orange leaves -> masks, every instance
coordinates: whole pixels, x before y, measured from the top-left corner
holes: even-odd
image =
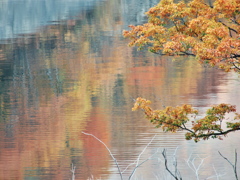
[[[185,105],[174,107],[167,107],[163,110],[153,110],[148,106],[152,103],[150,101],[140,97],[138,98],[137,98],[133,108],[131,109],[134,111],[138,109],[142,109],[146,115],[146,118],[150,120],[150,122],[156,125],[156,127],[162,127],[163,130],[167,131],[176,132],[183,125],[189,121],[188,116],[190,114],[196,114],[199,112],[198,111],[193,109],[190,105]]]
[[[207,28],[206,33],[207,34],[209,34],[221,39],[222,39],[228,36],[229,35],[229,31],[227,27],[222,25],[223,24],[217,23],[215,27],[211,28]]]
[[[151,23],[147,23],[146,25],[145,23],[145,28],[146,28],[144,32],[144,36],[147,37],[151,37],[155,38],[153,37],[157,38],[158,37],[154,37],[162,34],[164,34],[166,29],[162,26],[155,26],[155,25]]]
[[[188,3],[181,2],[175,3],[171,0],[162,0],[159,4],[152,8],[146,13],[149,18],[149,22],[140,26],[131,26],[131,31],[124,31],[124,36],[132,40],[132,42],[128,45],[142,47],[148,44],[150,51],[168,55],[180,54],[193,55],[197,57],[202,62],[206,62],[213,66],[217,66],[229,72],[231,69],[240,71],[240,25],[240,0],[215,0],[212,6],[208,5],[202,0],[193,0]]]
[[[138,109],[143,109],[147,119],[158,128],[162,128],[165,131],[175,132],[179,130],[184,130],[188,132],[185,134],[187,141],[193,138],[196,142],[201,139],[206,140],[210,138],[217,138],[221,139],[221,136],[233,131],[240,130],[240,122],[226,122],[228,130],[223,130],[221,126],[222,123],[225,118],[226,113],[231,113],[236,111],[236,107],[232,105],[222,103],[211,108],[206,111],[206,116],[196,121],[192,121],[192,127],[188,128],[187,125],[190,121],[190,115],[197,115],[199,112],[191,107],[193,106],[185,104],[181,106],[173,107],[169,106],[162,110],[152,110],[150,107],[151,102],[143,98],[137,98],[133,108],[131,109],[134,111]],[[240,114],[236,114],[234,120],[240,120]]]
[[[232,16],[235,12],[240,10],[240,4],[239,0],[217,0],[214,2],[214,6],[216,10],[217,11],[223,15],[225,16],[223,17],[232,17]]]
[[[132,39],[132,42],[128,44],[130,45],[128,46],[137,46],[141,48],[143,46],[149,44],[154,44],[154,46],[161,46],[161,44],[165,43],[166,40],[164,36],[165,32],[166,29],[162,26],[155,26],[155,25],[151,23],[147,23],[141,26],[128,26],[133,30],[129,31],[125,31],[123,32],[123,36]]]
[[[227,71],[235,70],[240,72],[240,0],[215,0],[212,5],[206,4],[204,0],[193,0],[188,3],[181,2],[175,3],[171,0],[161,0],[157,6],[153,7],[146,13],[149,18],[149,22],[140,26],[130,26],[131,30],[124,32],[124,36],[131,39],[130,45],[141,47],[147,45],[150,47],[150,51],[168,55],[172,55],[183,54],[196,56],[201,63],[207,63],[212,66],[216,66]],[[190,120],[189,115],[195,114],[199,113],[189,105],[185,105],[174,107],[167,107],[162,110],[154,110],[149,106],[151,102],[143,98],[137,98],[132,110],[142,109],[146,115],[147,119],[158,128],[160,127],[165,131],[175,132],[180,129],[187,131],[186,136],[188,140],[193,139],[197,142],[201,139],[217,138],[221,139],[222,134],[224,136],[230,132],[240,130],[240,122],[226,122],[228,130],[223,130],[221,125],[225,118],[226,113],[232,113],[236,111],[235,106],[224,104],[220,104],[209,109],[206,113],[205,117],[196,121],[192,121],[192,127],[187,129],[187,124]],[[240,120],[240,114],[236,114],[235,120]]]
[[[139,109],[143,109],[144,110],[146,115],[150,117],[151,117],[152,113],[152,109],[148,106],[151,104],[151,101],[144,99],[140,97],[139,96],[136,100],[136,101],[133,108],[132,107],[132,111],[135,111]]]
[[[163,52],[171,55],[175,54],[177,52],[184,50],[181,43],[180,42],[170,41],[168,42],[165,44],[164,43],[164,48]]]
[[[197,122],[192,128],[195,132],[200,131],[200,132],[206,130],[210,131],[214,131],[216,130],[221,132],[222,131],[220,124],[216,124],[219,122],[221,122],[224,120],[226,113],[235,112],[236,110],[235,106],[234,106],[227,104],[226,104],[223,103],[216,106],[214,106],[210,109],[208,109],[206,113],[207,115],[203,118],[197,121]]]
[[[132,111],[135,111],[139,109],[144,109],[144,111],[146,107],[149,107],[147,106],[151,104],[151,101],[145,99],[140,97],[138,97],[135,102],[134,107],[133,106]]]
[[[227,27],[220,23],[207,18],[202,16],[199,16],[199,17],[192,19],[189,23],[189,27],[194,33],[195,31],[195,35],[197,35],[197,38],[201,39],[205,36],[207,36],[212,35],[210,36],[216,39],[213,41],[219,42],[216,40],[220,40],[221,39],[229,36],[229,31]]]
[[[215,9],[209,5],[207,4],[202,0],[194,0],[190,1],[187,5],[188,5],[188,9],[189,15],[188,14],[189,20],[190,20],[194,19],[198,17],[202,17],[210,20],[215,20],[216,18],[217,13]]]
[[[201,37],[206,30],[208,26],[207,22],[209,22],[209,20],[204,17],[200,16],[200,17],[195,18],[190,21],[189,20],[189,25],[188,27],[193,31],[194,31],[197,36],[201,35]]]

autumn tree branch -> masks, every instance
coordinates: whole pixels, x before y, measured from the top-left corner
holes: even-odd
[[[142,109],[146,115],[147,119],[158,128],[162,128],[166,132],[170,131],[171,132],[175,132],[179,130],[183,130],[187,131],[184,137],[188,140],[194,139],[195,143],[202,139],[206,140],[210,138],[216,138],[220,139],[228,134],[228,133],[240,130],[240,121],[234,122],[226,122],[228,130],[223,130],[221,126],[223,120],[224,120],[226,113],[236,112],[236,107],[231,105],[222,103],[207,110],[206,116],[201,119],[192,122],[192,128],[188,128],[186,124],[190,122],[189,115],[193,114],[197,115],[198,111],[193,109],[191,105],[185,105],[174,107],[167,107],[162,110],[152,110],[150,106],[151,101],[145,99],[140,97],[138,97],[135,102],[134,107],[131,109],[134,111],[138,109]],[[236,113],[235,120],[240,120],[240,114]]]
[[[232,63],[234,67],[240,71],[240,67],[235,64],[237,63],[232,62],[234,63]],[[238,62],[238,64],[239,64],[239,63]]]
[[[175,3],[171,0],[161,0],[157,6],[150,8],[146,14],[148,15],[149,19],[148,23],[137,26],[130,26],[132,30],[126,31],[125,30],[123,36],[133,40],[128,44],[131,46],[135,46],[142,47],[147,45],[151,52],[162,55],[162,54],[171,55],[179,55],[179,54],[196,56],[200,62],[206,62],[213,66],[219,67],[227,72],[231,70],[240,72],[240,68],[236,64],[236,63],[231,66],[232,61],[231,52],[239,52],[239,35],[240,31],[239,17],[239,4],[238,0],[227,0],[224,2],[217,0],[213,2],[209,0],[208,4],[203,1],[195,1],[193,0],[187,3],[182,2]],[[154,39],[158,34],[159,38]],[[231,7],[226,5],[231,3]],[[189,48],[185,47],[186,43]],[[234,43],[233,47],[229,46]],[[240,60],[238,59],[235,61],[239,62]]]

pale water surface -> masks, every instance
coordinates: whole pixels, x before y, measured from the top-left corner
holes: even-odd
[[[161,153],[163,149],[167,148],[168,159],[171,167],[172,161],[172,155],[177,147],[178,168],[184,180],[196,179],[193,172],[188,166],[185,160],[189,158],[191,162],[195,158],[195,166],[199,165],[201,158],[205,158],[204,162],[199,171],[199,179],[205,179],[217,174],[222,174],[221,179],[234,179],[231,167],[218,153],[219,151],[233,162],[235,149],[240,153],[239,132],[233,133],[222,140],[212,140],[196,143],[184,140],[184,133],[164,133],[152,126],[144,117],[143,111],[135,112],[131,111],[135,98],[140,96],[152,100],[154,109],[164,106],[172,106],[189,103],[202,112],[212,105],[223,102],[237,105],[239,112],[240,102],[239,89],[240,83],[238,75],[209,68],[204,68],[193,59],[188,57],[174,58],[157,56],[146,51],[138,51],[127,46],[128,41],[121,36],[123,29],[128,29],[129,24],[142,24],[146,19],[144,13],[147,9],[156,4],[158,0],[107,0],[103,1],[61,0],[56,1],[32,0],[0,0],[1,7],[0,48],[0,179],[7,180],[34,180],[71,179],[71,165],[76,166],[74,179],[85,180],[91,177],[95,179],[120,179],[116,165],[110,156],[104,145],[92,137],[81,133],[84,132],[93,134],[106,144],[117,160],[122,171],[130,164],[137,160],[142,151],[156,134],[155,138],[142,154],[140,162],[156,153],[152,160],[148,161],[138,168],[133,178],[146,180],[159,179],[172,179],[165,170]],[[123,174],[123,179],[128,179],[135,165],[128,168]]]

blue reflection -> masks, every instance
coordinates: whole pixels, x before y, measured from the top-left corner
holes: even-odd
[[[78,15],[81,11],[90,9],[99,2],[104,0],[0,0],[0,39],[4,39],[15,38],[19,34],[31,33],[41,26],[50,24],[55,23],[59,21],[68,19],[69,18],[74,19],[74,17]]]

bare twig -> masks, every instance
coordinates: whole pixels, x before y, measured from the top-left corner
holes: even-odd
[[[130,166],[135,165],[135,166],[127,180],[131,180],[135,173],[138,167],[139,167],[146,162],[151,159],[153,159],[153,156],[159,152],[158,148],[155,153],[150,156],[146,159],[142,161],[140,161],[141,157],[146,150],[152,142],[156,136],[155,134],[154,136],[150,141],[144,148],[138,156],[135,162],[130,164],[122,171],[121,171],[118,163],[111,151],[104,142],[92,134],[81,132],[86,135],[91,136],[97,140],[102,144],[103,144],[108,151],[110,155],[114,161],[118,169],[118,171],[120,175],[120,179],[123,180],[123,174]],[[177,151],[178,147],[177,147],[174,152],[173,157],[173,165],[175,169],[173,171],[169,169],[167,156],[166,153],[166,149],[163,149],[162,154],[162,155],[164,159],[163,163],[164,163],[166,171],[176,180],[182,180],[182,178],[177,166],[178,164],[176,156]],[[192,158],[192,153],[186,161],[189,167],[195,174],[197,180],[199,180],[199,171],[203,163],[206,158],[201,158],[198,156]],[[231,165],[234,171],[235,176],[236,180],[238,180],[237,169],[237,153],[235,149],[235,162],[233,163],[227,158],[225,157],[218,151],[221,156]],[[219,179],[219,177],[226,175],[224,174],[219,174],[216,170],[214,166],[213,165],[214,172],[215,170],[215,175],[208,177],[207,179],[215,178]],[[70,171],[72,172],[72,179],[70,180],[75,180],[75,171],[76,167],[72,165],[72,167]],[[196,160],[200,158],[200,162],[196,166],[195,160]],[[162,161],[161,158],[160,161]]]
[[[131,180],[131,179],[133,176],[137,168],[147,161],[151,159],[158,151],[158,150],[153,154],[149,157],[141,162],[140,163],[140,159],[142,155],[145,151],[147,148],[152,142],[156,136],[157,135],[155,135],[138,156],[137,160],[133,163],[129,164],[123,171],[121,171],[119,165],[117,161],[113,155],[111,151],[103,141],[102,141],[98,138],[92,134],[87,133],[83,132],[82,132],[83,134],[88,135],[93,137],[97,140],[102,144],[103,144],[108,151],[110,155],[114,161],[118,169],[119,175],[120,173],[121,180],[123,180],[123,174],[130,166],[135,164],[135,166],[133,170],[128,179]]]
[[[136,167],[139,163],[139,161],[142,155],[145,151],[147,148],[152,142],[156,136],[156,133],[153,138],[151,140],[145,147],[139,155],[137,159],[137,162]]]
[[[140,159],[142,155],[145,151],[147,148],[152,142],[156,136],[155,134],[154,136],[151,140],[145,147],[142,151],[138,156],[137,160],[136,161],[136,165],[134,169],[129,177],[129,180],[131,179],[135,172],[137,168],[138,167],[150,159],[155,153],[151,156],[139,164]]]
[[[94,179],[94,176],[92,174],[91,177],[87,178],[87,180],[94,180]],[[96,180],[101,180],[101,176],[100,179],[98,178],[99,179],[95,179]]]
[[[173,164],[175,168],[175,174],[177,177],[178,175],[180,179],[182,179],[180,171],[177,169],[177,163],[178,165],[176,155],[178,148],[177,146],[173,155]]]
[[[166,149],[165,148],[162,152],[162,154],[164,158],[164,162],[166,170],[167,170],[174,179],[178,180],[182,180],[182,178],[179,171],[177,169],[177,165],[176,160],[174,164],[175,168],[175,175],[168,167],[168,165],[166,153]],[[176,153],[176,152],[175,150],[174,157]],[[179,175],[179,179],[178,177]]]
[[[213,175],[205,179],[217,178],[217,180],[219,180],[219,177],[221,177],[225,175],[226,175],[226,173],[220,174],[219,174],[215,168],[214,164],[213,166],[213,170],[214,168],[215,175]]]
[[[237,167],[237,152],[235,149],[235,160],[234,164],[227,158],[220,153],[220,151],[217,152],[221,155],[219,156],[221,156],[232,166],[236,180],[238,180]]]
[[[118,169],[119,175],[120,173],[121,180],[123,180],[122,173],[120,169],[119,165],[116,159],[113,155],[111,151],[103,141],[102,141],[98,138],[92,134],[87,133],[83,132],[82,131],[83,134],[88,135],[93,137],[97,140],[102,144],[103,144],[108,151],[110,155],[114,161]]]
[[[71,180],[75,180],[75,173],[76,165],[75,167],[72,163],[72,167],[70,171],[72,172],[72,176]]]
[[[153,156],[159,152],[157,148],[157,151],[149,157],[141,162],[142,163],[137,164],[129,177],[129,180],[131,180],[131,179],[137,168],[143,164],[144,163],[151,159],[152,159]]]
[[[195,157],[191,160],[192,154],[191,154],[186,162],[187,162],[188,165],[190,169],[194,172],[197,179],[198,180],[199,180],[199,171],[200,167],[204,164],[203,163],[206,158],[200,158],[199,156]],[[195,161],[197,158],[201,160],[201,161],[197,167],[196,168]]]

